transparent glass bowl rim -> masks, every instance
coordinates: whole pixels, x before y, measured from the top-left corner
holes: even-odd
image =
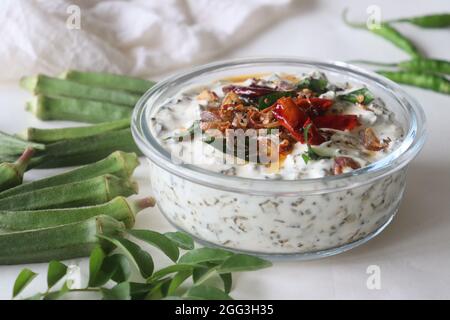
[[[258,195],[298,195],[319,194],[354,188],[372,182],[397,171],[405,166],[416,156],[423,146],[426,137],[425,120],[425,115],[419,103],[402,89],[399,85],[377,74],[343,62],[333,61],[322,61],[292,57],[254,57],[220,61],[200,66],[167,78],[159,82],[145,93],[137,103],[133,113],[131,127],[134,138],[141,151],[156,165],[177,176],[195,183],[209,187],[226,191]],[[398,148],[380,160],[360,169],[339,175],[311,179],[289,180],[268,180],[229,176],[207,170],[191,164],[181,164],[171,161],[170,154],[151,133],[147,116],[147,109],[155,107],[151,102],[156,97],[162,96],[167,88],[177,86],[182,90],[184,82],[211,72],[226,71],[231,68],[239,75],[239,68],[239,67],[271,66],[296,65],[313,69],[320,68],[345,75],[349,74],[361,78],[368,85],[376,85],[397,100],[410,120],[409,127],[402,142]]]

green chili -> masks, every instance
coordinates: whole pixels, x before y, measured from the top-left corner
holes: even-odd
[[[293,91],[278,91],[280,92],[275,92],[262,96],[258,99],[258,108],[259,110],[263,110],[273,105],[279,98],[284,97],[291,96],[295,96],[295,92]]]
[[[410,85],[430,90],[447,94],[450,94],[450,81],[446,78],[442,76],[432,74],[424,73],[409,71],[386,71],[376,71],[380,74],[390,79],[395,82],[403,84]]]
[[[137,193],[138,188],[136,183],[107,174],[105,175],[82,181],[56,186],[41,189],[11,196],[0,200],[0,210],[10,210],[14,211],[59,208],[63,208],[101,204],[109,201],[117,196],[128,196]]]
[[[35,94],[41,94],[49,96],[60,96],[84,99],[119,104],[134,107],[141,95],[138,95],[123,91],[90,86],[67,80],[40,75],[37,76],[25,77],[20,80],[20,83],[23,88],[28,90]]]
[[[135,200],[128,200],[124,197],[117,197],[106,203],[94,206],[87,206],[75,208],[53,209],[22,211],[0,211],[0,229],[10,231],[21,231],[39,229],[58,226],[82,221],[100,215],[108,215],[119,221],[123,222],[127,228],[133,227],[135,220],[135,215],[146,208],[155,206],[155,199],[151,197]]]
[[[50,143],[70,139],[87,137],[103,133],[120,129],[128,128],[130,125],[130,119],[124,119],[115,121],[100,123],[95,125],[78,127],[70,127],[51,129],[29,128],[25,131],[24,138],[27,140],[35,142],[46,143]]]
[[[100,161],[75,169],[71,171],[26,183],[0,193],[0,199],[40,189],[72,183],[97,177],[106,174],[110,174],[122,178],[129,178],[133,173],[135,169],[139,164],[138,156],[134,153],[125,153],[120,151],[116,151]]]
[[[155,84],[155,82],[151,81],[127,76],[107,73],[95,72],[85,72],[73,70],[69,70],[62,74],[61,78],[92,86],[102,87],[112,89],[124,90],[140,94],[143,94]]]
[[[27,102],[26,109],[37,117],[42,120],[50,120],[77,121],[91,123],[101,123],[101,122],[118,120],[131,117],[132,111],[129,107],[111,103],[87,100],[83,99],[78,99],[58,97],[50,97],[43,95],[38,95]]]
[[[17,161],[13,163],[4,163],[0,164],[0,192],[14,187],[21,184],[23,180],[23,176],[29,162],[34,154],[34,150],[30,148],[27,148]]]
[[[124,229],[124,224],[111,217],[102,215],[83,221],[50,228],[0,234],[0,265],[44,262],[52,260],[61,260],[87,256],[89,255],[93,248],[99,245],[107,249],[112,247],[99,237],[100,235],[113,236],[121,235]]]
[[[338,98],[342,100],[351,102],[353,103],[366,104],[366,105],[373,101],[375,97],[367,88],[361,88],[350,92],[343,95],[339,95]]]
[[[424,28],[443,28],[450,27],[450,13],[445,13],[443,14],[435,14],[413,17],[409,18],[405,18],[390,20],[390,22],[404,22],[412,24]]]
[[[416,58],[410,60],[398,62],[399,63],[387,63],[375,62],[363,60],[354,60],[350,62],[356,63],[360,63],[378,66],[389,67],[397,67],[404,70],[420,72],[437,73],[445,74],[450,75],[450,61],[434,59],[420,58]]]
[[[377,26],[370,28],[364,23],[354,23],[347,20],[347,9],[342,13],[343,20],[347,25],[353,28],[364,29],[368,30],[377,35],[387,40],[413,57],[421,57],[422,55],[413,43],[407,38],[394,28],[387,23],[381,23]]]

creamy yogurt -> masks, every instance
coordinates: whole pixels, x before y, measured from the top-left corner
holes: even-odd
[[[356,95],[356,102],[349,101],[348,95],[361,90],[369,95],[364,87],[353,87],[349,84],[327,84],[319,93],[307,87],[296,91],[303,80],[327,80],[323,74],[313,73],[308,75],[273,74],[235,79],[226,79],[185,89],[162,105],[152,116],[150,122],[152,133],[167,150],[179,161],[190,163],[212,172],[251,179],[288,180],[317,179],[318,186],[325,183],[321,178],[360,169],[385,157],[396,149],[403,139],[403,130],[388,107],[378,97]],[[352,189],[302,196],[293,195],[279,196],[257,196],[220,190],[196,184],[171,174],[152,163],[152,184],[158,199],[160,208],[168,219],[179,228],[207,242],[232,249],[269,254],[308,253],[332,249],[358,241],[373,234],[389,221],[397,209],[404,189],[405,168],[392,175]],[[187,134],[196,120],[201,126],[210,125],[212,121],[203,121],[204,113],[224,109],[224,100],[229,98],[229,86],[263,88],[272,95],[271,89],[286,92],[297,91],[283,102],[292,100],[298,108],[307,103],[305,114],[317,127],[320,143],[306,143],[305,131],[312,133],[311,128],[303,124],[297,126],[293,133],[287,129],[288,125],[278,125],[278,131],[266,130],[269,137],[277,137],[279,142],[287,139],[289,148],[282,153],[274,165],[239,159],[210,144],[203,134]],[[336,121],[357,120],[357,124],[331,129],[320,125],[324,116],[335,116]],[[240,100],[232,108],[240,108],[239,104],[248,104],[260,116],[260,97]],[[310,101],[330,100],[331,106],[325,110],[317,109]],[[269,125],[280,124],[282,118],[274,110]],[[236,114],[224,125],[233,128]],[[226,122],[214,117],[214,124]],[[276,101],[266,108],[277,108]],[[242,117],[236,120],[246,124]]]

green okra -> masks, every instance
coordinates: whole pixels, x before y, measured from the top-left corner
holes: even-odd
[[[109,216],[102,215],[79,222],[49,228],[8,233],[0,234],[0,264],[4,265],[28,263],[33,263],[46,262],[52,260],[62,260],[80,257],[88,256],[94,247],[99,245],[107,249],[111,248],[106,242],[99,237],[100,235],[113,236],[120,236],[123,232],[124,224]]]
[[[112,175],[107,174],[86,180],[50,187],[11,196],[0,200],[0,210],[8,210],[15,211],[73,207],[95,205],[105,203],[117,196],[129,196],[138,192],[138,187],[136,183],[126,179],[122,179]]]
[[[55,78],[43,75],[38,75],[36,76],[24,77],[20,80],[20,84],[23,88],[28,90],[35,94],[40,94],[48,96],[59,96],[76,98],[107,102],[116,104],[125,105],[133,108],[140,98],[140,94],[135,94],[123,91],[95,87],[63,79]]]
[[[11,159],[16,158],[15,156],[23,153],[25,149],[30,148],[37,150],[45,150],[45,144],[36,143],[24,140],[18,137],[10,135],[0,131],[0,158],[6,158]]]
[[[77,99],[61,97],[51,97],[43,95],[38,95],[27,102],[26,107],[27,111],[31,112],[38,118],[42,120],[50,120],[73,121],[92,123],[100,123],[108,121],[112,121],[131,118],[132,109],[126,106],[106,102],[102,102],[82,99]]]
[[[88,164],[100,160],[116,150],[127,152],[134,152],[140,155],[141,153],[135,143],[131,133],[131,129],[128,128],[92,136],[60,141],[46,146],[46,151],[37,155],[42,157],[41,161],[37,167],[40,168],[50,168],[70,166]]]
[[[128,200],[124,197],[119,196],[104,204],[74,208],[40,210],[20,211],[0,211],[0,229],[10,231],[21,231],[39,229],[58,226],[81,221],[100,215],[108,215],[119,221],[123,222],[127,228],[133,228],[136,214],[148,207],[152,207],[156,204],[154,198],[150,197],[132,201]]]
[[[102,87],[111,89],[124,90],[140,94],[143,94],[155,84],[155,82],[147,80],[126,76],[122,75],[98,72],[87,72],[72,70],[68,70],[61,75],[61,78],[92,86]]]
[[[13,163],[6,162],[0,164],[0,192],[14,187],[21,184],[23,180],[23,175],[27,168],[28,164],[32,157],[34,153],[34,149],[30,148],[27,148],[17,161]]]
[[[139,164],[138,156],[134,153],[126,153],[121,151],[117,151],[112,153],[107,157],[103,159],[85,166],[57,175],[23,184],[11,189],[9,189],[0,193],[0,199],[6,198],[15,195],[50,187],[76,182],[93,178],[106,174],[111,174],[121,178],[129,178],[133,173],[135,169]]]
[[[89,126],[71,127],[51,129],[29,128],[26,131],[23,135],[25,139],[30,141],[42,143],[51,143],[63,140],[86,137],[95,135],[111,131],[113,131],[130,127],[130,119],[123,119],[121,120],[111,121]]]

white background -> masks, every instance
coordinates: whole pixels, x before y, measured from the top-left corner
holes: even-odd
[[[392,223],[381,235],[362,246],[338,256],[309,262],[278,262],[270,269],[235,276],[236,283],[232,292],[233,298],[252,299],[353,299],[450,298],[450,96],[408,87],[407,91],[419,100],[425,110],[427,116],[429,136],[424,149],[417,159],[411,163],[408,173],[406,193],[399,213]],[[361,17],[365,12],[366,6],[374,4],[380,6],[384,18],[390,18],[436,12],[450,12],[450,1],[314,1],[297,1],[292,11],[283,21],[268,28],[236,49],[221,54],[218,58],[224,58],[260,55],[293,55],[334,60],[369,59],[390,62],[406,59],[406,55],[385,41],[363,31],[351,30],[341,23],[340,14],[344,7],[350,7],[350,17]],[[18,88],[17,83],[0,83],[0,129],[13,134],[29,126],[60,126],[68,123],[42,123],[24,112],[24,103],[29,95]],[[450,30],[425,30],[409,26],[401,26],[401,30],[412,38],[427,55],[438,58],[450,59]],[[138,216],[137,227],[165,231],[172,229],[154,208]],[[10,299],[14,278],[23,266],[0,266],[0,299]],[[369,265],[378,265],[381,269],[381,290],[369,290],[366,286],[367,275],[366,270]],[[45,287],[46,264],[27,266],[41,274],[24,293],[25,297]],[[146,195],[151,192],[145,166],[141,166],[136,175],[141,187],[141,194]],[[26,179],[33,179],[52,174],[58,171],[41,170],[28,173]],[[86,271],[85,259],[67,262],[81,264],[83,276]],[[156,251],[154,256],[160,265],[167,262]]]

